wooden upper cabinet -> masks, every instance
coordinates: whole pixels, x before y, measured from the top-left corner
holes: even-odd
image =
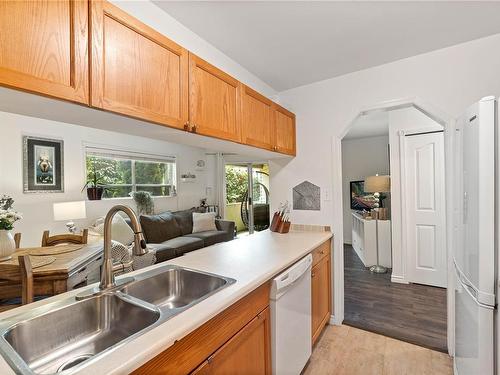
[[[92,106],[177,128],[183,128],[188,119],[188,51],[156,31],[140,22],[115,6],[105,1],[91,1],[91,41],[92,49],[91,70],[92,78],[91,101]]]
[[[0,85],[12,87],[62,99],[88,104],[89,100],[88,59],[88,2],[83,0],[40,0],[36,1],[0,1]]]
[[[190,127],[193,132],[218,138],[239,142],[241,141],[240,99],[241,84],[237,80],[210,64],[190,52],[189,57],[189,87],[190,95],[189,99],[190,113]]]
[[[250,88],[243,85],[241,92],[241,111],[242,125],[241,129],[242,133],[242,143],[270,150],[274,150],[274,137],[273,102]]]
[[[296,138],[295,119],[295,115],[282,107],[274,103],[274,116],[275,138],[275,143],[276,151],[294,156],[296,155]]]

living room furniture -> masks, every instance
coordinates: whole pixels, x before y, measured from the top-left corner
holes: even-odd
[[[44,255],[38,254],[48,254],[44,256],[56,258],[52,263],[39,267],[33,269],[34,295],[56,295],[76,288],[87,284],[88,279],[99,273],[102,262],[102,244],[96,244],[95,246],[77,245],[72,244],[54,247],[23,248],[18,250],[13,254],[13,258],[17,256],[28,255],[36,256],[43,259]],[[13,298],[19,295],[19,287],[16,283],[6,279],[0,270],[0,299]],[[0,268],[8,265],[17,263],[13,260],[0,262]]]
[[[234,233],[235,223],[230,221],[215,219],[216,230],[193,233],[193,212],[200,212],[197,208],[173,212],[166,212],[155,215],[140,215],[140,221],[146,241],[156,252],[156,262],[158,263],[181,256],[189,252],[218,243],[228,241],[234,239]]]
[[[14,236],[14,238],[16,249],[20,248],[21,237],[21,233],[15,233]]]
[[[352,246],[356,253],[363,263],[366,268],[376,264],[376,243],[377,239],[376,234],[376,222],[372,219],[364,219],[363,216],[355,211],[352,211]],[[388,268],[392,268],[391,239],[391,220],[378,220],[378,236],[379,258],[379,264]]]
[[[77,230],[77,227],[73,220],[78,219],[86,219],[86,205],[85,201],[75,201],[73,202],[63,202],[53,203],[53,213],[55,221],[67,221],[66,226],[71,234],[75,234]]]
[[[365,192],[373,193],[377,201],[376,208],[380,207],[380,192],[390,192],[390,177],[386,175],[384,176],[380,176],[377,174],[374,176],[370,176],[365,179],[364,188]],[[379,260],[378,225],[379,222],[378,217],[378,212],[376,212],[375,223],[376,221],[376,227],[375,231],[376,237],[376,264],[370,267],[370,271],[374,273],[387,273],[387,268],[379,264]]]
[[[88,229],[84,229],[81,234],[65,234],[50,236],[49,231],[44,231],[43,234],[41,244],[42,247],[52,246],[64,244],[87,244],[88,240]]]
[[[22,305],[33,302],[34,296],[33,279],[33,275],[30,258],[28,255],[23,255],[16,258],[19,260],[15,263],[9,262],[0,262],[0,274],[3,280],[8,280],[19,287],[20,287],[20,294],[14,297],[21,297],[20,301]],[[0,312],[8,310],[19,306],[21,304],[11,303],[6,304],[0,304]]]

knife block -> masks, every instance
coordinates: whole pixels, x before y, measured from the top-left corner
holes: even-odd
[[[291,223],[290,221],[283,221],[279,214],[277,212],[275,213],[274,213],[272,221],[270,227],[271,232],[283,233],[281,234],[288,233],[290,229]]]

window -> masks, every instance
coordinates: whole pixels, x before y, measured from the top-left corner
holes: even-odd
[[[86,171],[87,181],[93,181],[95,176],[98,184],[104,187],[103,198],[117,198],[130,196],[130,192],[141,191],[148,191],[154,196],[176,196],[176,163],[174,157],[167,157],[143,154],[139,153],[130,153],[113,150],[86,147]]]

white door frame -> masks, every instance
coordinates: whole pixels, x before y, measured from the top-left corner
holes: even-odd
[[[453,131],[455,127],[455,120],[440,110],[416,97],[400,99],[384,102],[361,108],[358,114],[348,123],[340,134],[332,137],[332,167],[333,185],[332,194],[334,205],[332,226],[334,234],[333,245],[333,273],[332,284],[334,306],[333,310],[334,314],[331,318],[331,323],[341,325],[344,319],[344,287],[343,226],[342,171],[342,140],[360,116],[375,112],[388,111],[405,108],[415,108],[443,126],[444,130],[445,154],[445,174],[446,196],[453,197],[452,184],[448,182],[453,180],[453,165],[452,161],[453,151]],[[448,266],[447,311],[447,337],[448,351],[450,355],[454,355],[454,307],[452,253],[452,218],[453,213],[452,200],[446,202],[446,242]]]

